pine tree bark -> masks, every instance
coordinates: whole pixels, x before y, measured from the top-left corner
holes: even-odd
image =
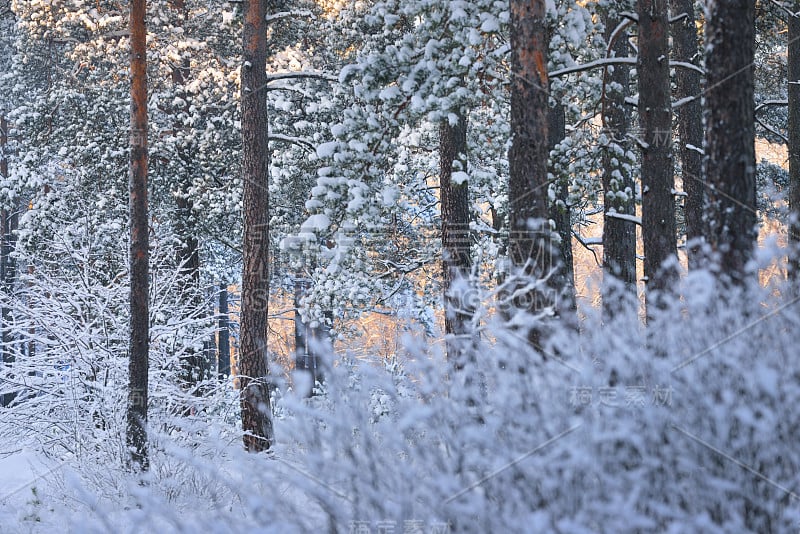
[[[601,148],[603,167],[602,182],[604,194],[603,253],[604,276],[611,277],[603,283],[603,311],[606,316],[613,316],[628,299],[636,296],[636,226],[632,221],[612,216],[616,214],[636,216],[635,184],[629,168],[632,163],[628,157],[629,146],[630,114],[624,100],[629,94],[629,68],[625,65],[615,65],[604,72],[604,97],[602,110],[603,128],[609,143]],[[608,46],[608,55],[612,57],[629,57],[628,32],[623,29],[612,35],[619,23],[618,17],[605,13],[605,35]]]
[[[679,150],[683,188],[686,195],[684,203],[688,262],[691,269],[699,268],[702,263],[700,255],[705,233],[703,225],[703,208],[705,200],[705,187],[702,176],[702,153],[703,135],[701,93],[701,74],[695,70],[681,68],[675,70],[676,93],[677,101],[688,98],[693,98],[678,108],[678,136],[680,144]],[[695,64],[699,55],[697,29],[693,0],[673,0],[672,9],[672,17],[684,17],[672,25],[673,35],[673,47],[676,60]]]
[[[562,266],[557,245],[549,226],[547,163],[548,159],[548,75],[546,65],[548,46],[544,0],[510,0],[511,56],[511,125],[512,143],[509,153],[509,257],[516,272],[512,273],[510,292],[516,296],[511,309],[535,314],[554,313],[562,288],[558,287],[560,276],[554,276]],[[541,347],[542,325],[536,324],[527,333],[528,341],[535,347]],[[531,279],[548,281],[543,287],[529,288]]]
[[[467,121],[463,114],[459,112],[457,124],[453,125],[447,120],[441,122],[439,130],[441,223],[442,227],[443,272],[445,312],[445,332],[447,336],[447,356],[458,365],[468,349],[469,325],[473,313],[471,307],[469,281],[472,264],[470,249],[470,211],[468,181],[458,183],[453,180],[453,172],[466,172],[467,130]]]
[[[754,96],[755,0],[745,0],[740,2],[710,2],[707,8],[707,18],[705,27],[706,49],[706,83],[704,115],[706,127],[704,170],[709,187],[707,206],[709,230],[708,240],[714,255],[715,267],[723,284],[743,285],[747,280],[747,264],[753,254],[757,235],[754,129]]]
[[[648,306],[660,304],[660,294],[669,289],[677,277],[676,265],[677,257],[674,193],[674,166],[672,156],[671,128],[672,124],[669,66],[667,0],[640,0],[638,4],[639,32],[639,50],[637,67],[639,78],[639,100],[638,107],[643,137],[640,141],[642,152],[642,229],[645,259],[644,264]]]
[[[146,425],[147,417],[149,342],[149,280],[147,171],[148,159],[147,131],[148,127],[147,104],[146,49],[146,0],[131,0],[130,22],[131,64],[131,120],[130,143],[129,198],[130,222],[130,339],[129,386],[127,406],[127,429],[126,442],[130,452],[130,462],[133,469],[147,470],[149,466]]]
[[[241,413],[245,448],[253,453],[270,449],[273,433],[267,375],[268,350],[267,346],[269,287],[269,198],[268,190],[269,166],[266,77],[267,44],[266,39],[267,0],[244,0],[242,88],[241,104],[242,108],[243,222],[243,261],[241,317],[240,333],[241,339],[238,367]]]
[[[788,17],[788,141],[789,164],[789,242],[790,246],[789,255],[789,275],[794,280],[800,279],[800,3],[794,2],[792,9],[796,15]]]

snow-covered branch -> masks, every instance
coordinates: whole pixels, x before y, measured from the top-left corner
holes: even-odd
[[[688,13],[685,12],[669,18],[669,23],[672,24],[680,21],[684,19],[688,18]]]
[[[669,63],[670,67],[677,67],[695,71],[702,75],[705,75],[705,71],[700,67],[692,63],[684,61],[670,61]]]
[[[688,96],[680,99],[672,103],[672,108],[673,110],[677,109],[698,99],[700,95],[691,95],[693,96]]]
[[[607,212],[605,215],[606,217],[631,222],[637,225],[641,226],[642,224],[641,218],[633,215],[617,213],[618,212]]]
[[[782,99],[780,100],[767,100],[759,104],[755,109],[756,113],[762,109],[766,107],[773,106],[788,106],[788,99]]]
[[[267,84],[278,80],[293,79],[316,79],[334,82],[338,82],[338,77],[325,72],[305,70],[303,71],[291,71],[275,73],[271,73],[267,75]]]
[[[558,77],[578,72],[615,65],[636,65],[637,61],[637,57],[622,57],[618,58],[604,58],[578,65],[549,72],[549,77]],[[706,74],[703,69],[691,63],[682,61],[670,61],[670,67],[677,67],[695,71],[701,74]]]
[[[266,15],[265,20],[268,22],[272,22],[274,21],[292,17],[304,17],[312,19],[312,20],[316,18],[313,13],[309,10],[290,10]]]
[[[556,70],[549,73],[549,77],[557,77],[596,68],[622,64],[635,65],[637,61],[637,57],[623,57],[619,58],[604,58],[571,67]]]
[[[269,136],[269,141],[276,141],[283,142],[296,145],[301,147],[312,152],[315,150],[315,146],[306,140],[300,137],[286,135],[282,134],[270,133]]]

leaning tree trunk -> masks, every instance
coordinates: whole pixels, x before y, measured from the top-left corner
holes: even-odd
[[[790,209],[789,222],[789,274],[792,279],[800,279],[800,3],[795,2],[793,6],[794,16],[789,16],[788,25],[788,141],[789,163],[789,205]]]
[[[453,178],[466,174],[467,129],[466,118],[462,112],[458,114],[457,124],[451,124],[446,118],[441,124],[439,130],[439,141],[440,163],[439,168],[442,232],[443,268],[446,346],[448,358],[458,366],[468,350],[469,325],[472,315],[468,285],[471,272],[472,261],[470,251],[470,211],[468,181]]]
[[[674,189],[674,170],[671,137],[671,106],[669,65],[667,0],[640,0],[638,4],[639,32],[639,52],[637,69],[639,77],[639,99],[638,106],[643,138],[639,140],[642,151],[642,229],[645,258],[644,262],[648,307],[661,305],[661,296],[677,279],[676,263],[677,258]]]
[[[508,289],[514,296],[510,312],[521,311],[539,315],[554,315],[563,289],[559,284],[558,270],[562,269],[558,247],[549,226],[547,162],[548,164],[548,76],[546,62],[548,49],[545,0],[510,0],[511,50],[511,125],[512,143],[509,153],[509,255],[513,270]],[[528,343],[540,349],[543,333],[541,321],[537,321],[527,332]],[[534,280],[546,280],[545,284],[530,284]]]
[[[243,262],[240,335],[241,339],[238,367],[241,413],[245,448],[252,453],[270,449],[273,438],[269,392],[267,381],[268,351],[267,346],[269,289],[269,199],[268,190],[269,164],[266,77],[267,46],[266,41],[266,0],[244,0],[242,88],[241,105],[242,109],[243,221]]]
[[[686,195],[684,203],[688,262],[690,268],[697,268],[701,266],[700,252],[705,234],[703,223],[703,210],[705,194],[705,187],[702,177],[702,153],[703,135],[701,93],[701,74],[693,69],[681,68],[676,70],[676,95],[679,102],[684,101],[678,109],[678,136],[680,144],[679,150],[683,188]],[[674,53],[677,60],[688,63],[695,63],[698,55],[698,39],[693,0],[674,0],[672,7],[672,17],[684,17],[672,25],[673,33]]]
[[[632,220],[615,216],[636,216],[635,188],[629,142],[630,113],[625,104],[625,98],[629,93],[629,67],[621,64],[606,69],[604,76],[605,89],[602,110],[603,129],[608,141],[602,148],[602,159],[603,167],[602,182],[604,194],[603,251],[604,278],[602,299],[603,303],[603,313],[607,316],[613,316],[628,299],[636,296],[636,226]],[[629,55],[628,33],[624,26],[619,26],[619,18],[607,13],[605,17],[607,52],[610,57],[623,58]]]
[[[147,172],[148,158],[147,133],[148,124],[147,109],[146,44],[146,0],[131,0],[130,22],[131,64],[131,114],[129,183],[130,235],[130,339],[129,387],[127,406],[127,432],[126,441],[129,448],[131,465],[135,469],[147,470],[149,466],[146,426],[147,416],[149,342],[149,279]]]
[[[709,185],[707,207],[709,230],[708,239],[715,257],[715,266],[722,284],[743,285],[747,280],[747,264],[753,254],[757,235],[754,129],[754,100],[755,0],[746,0],[739,2],[712,2],[708,3],[705,29],[706,43],[706,83],[704,116],[706,127],[706,136],[704,166],[706,179]]]

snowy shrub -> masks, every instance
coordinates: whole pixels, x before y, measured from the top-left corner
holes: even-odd
[[[242,453],[236,428],[213,417],[186,419],[180,441],[157,426],[164,413],[157,411],[152,422],[153,467],[142,486],[114,462],[104,464],[109,480],[101,481],[86,464],[69,462],[74,473],[50,488],[50,498],[67,503],[63,511],[36,510],[44,526],[59,513],[69,514],[73,531],[180,531],[237,532],[378,531],[388,528],[438,532],[788,532],[800,525],[798,489],[800,424],[800,371],[796,363],[797,351],[790,335],[800,321],[797,299],[786,299],[787,288],[751,288],[716,301],[709,276],[699,272],[684,280],[681,298],[654,314],[645,328],[634,312],[603,319],[592,310],[585,310],[580,332],[566,331],[554,336],[552,351],[540,355],[519,338],[486,316],[475,362],[456,372],[421,337],[404,339],[404,349],[390,366],[352,359],[326,359],[325,385],[309,400],[284,389],[277,398],[276,445],[268,455]],[[76,502],[65,500],[65,495],[85,495]]]

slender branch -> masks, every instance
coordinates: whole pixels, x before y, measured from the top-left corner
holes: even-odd
[[[276,141],[283,142],[296,145],[301,147],[312,152],[315,150],[314,145],[302,138],[294,136],[288,136],[283,134],[269,133],[269,141]]]
[[[295,10],[291,11],[285,11],[267,15],[264,20],[269,23],[274,21],[292,17],[305,17],[309,18],[313,20],[316,19],[315,15],[309,10]]]
[[[763,108],[770,106],[788,106],[788,100],[783,99],[781,100],[767,100],[759,104],[755,109],[756,113]]]
[[[755,119],[758,124],[771,133],[779,137],[784,143],[788,145],[789,141],[787,137],[783,134],[775,129],[771,126],[765,123],[757,117]]]
[[[338,77],[321,71],[286,71],[288,72],[271,73],[267,74],[267,84],[278,80],[289,79],[315,79],[334,82],[338,82]]]
[[[602,265],[597,255],[596,250],[591,245],[602,245],[602,239],[598,242],[586,240],[578,233],[573,230],[572,234],[581,245],[587,250],[591,252],[594,257],[595,261],[598,266]]]
[[[698,66],[692,63],[683,61],[670,61],[669,64],[670,67],[677,67],[684,68],[689,70],[693,70],[704,76],[705,74],[705,70]]]
[[[624,57],[618,58],[603,58],[583,64],[548,72],[549,77],[558,77],[595,68],[621,64],[636,65],[637,61],[637,57]],[[670,67],[677,67],[695,71],[704,75],[705,71],[701,68],[689,62],[677,61],[669,61]]]

